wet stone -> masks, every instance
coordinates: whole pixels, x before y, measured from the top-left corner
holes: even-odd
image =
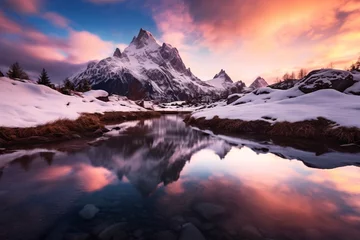
[[[69,233],[65,235],[64,240],[86,240],[90,238],[90,235],[86,233]]]
[[[196,228],[192,223],[188,223],[184,225],[183,228],[182,232],[181,232],[179,240],[195,240],[193,239],[200,240],[205,240],[205,238],[198,228]]]
[[[181,216],[175,216],[170,219],[170,228],[175,231],[180,231],[182,229],[182,225],[185,223],[185,219]]]
[[[204,203],[199,203],[194,206],[193,209],[196,212],[201,216],[206,219],[209,220],[213,219],[222,215],[226,212],[225,208],[219,205],[213,204],[214,203],[202,202]]]
[[[84,219],[89,220],[95,217],[95,216],[99,211],[99,209],[95,206],[92,204],[88,204],[86,205],[85,205],[83,209],[79,212],[79,215]]]
[[[249,239],[249,240],[253,240],[262,239],[262,236],[258,229],[253,226],[249,225],[245,226],[241,229],[242,235]]]
[[[99,235],[99,239],[104,240],[110,240],[115,239],[119,240],[126,239],[127,237],[126,231],[124,230],[127,225],[127,223],[125,222],[120,222],[122,223],[117,223],[110,226],[103,230]]]
[[[175,234],[171,231],[162,231],[160,232],[159,232],[153,235],[152,239],[155,240],[177,240],[177,238]]]
[[[143,230],[139,229],[137,230],[132,234],[137,238],[140,238],[143,234]]]

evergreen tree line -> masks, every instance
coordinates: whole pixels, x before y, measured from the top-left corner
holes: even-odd
[[[69,94],[70,96],[71,91],[85,92],[91,90],[91,86],[89,80],[85,79],[81,80],[77,85],[77,86],[67,78],[63,82],[62,86],[57,89],[53,83],[52,83],[48,74],[46,70],[43,68],[37,81],[38,84],[44,85],[50,87],[59,91],[65,94]],[[5,75],[10,78],[15,80],[18,79],[24,79],[29,80],[29,78],[28,74],[24,71],[18,62],[16,62],[10,66],[8,71]],[[0,70],[0,77],[4,77],[4,75]]]

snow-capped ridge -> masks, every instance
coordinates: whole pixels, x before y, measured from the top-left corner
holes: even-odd
[[[145,30],[141,28],[138,34],[138,36],[130,43],[136,46],[137,49],[142,48],[149,45],[155,44],[159,45],[158,44],[156,40],[152,34],[148,31]]]
[[[213,77],[215,78],[213,79],[219,78],[223,78],[225,82],[228,82],[233,83],[233,81],[226,72],[225,70],[221,69],[221,71]]]

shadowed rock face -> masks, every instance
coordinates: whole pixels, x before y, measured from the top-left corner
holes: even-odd
[[[121,52],[119,48],[116,48],[116,49],[113,55],[115,57],[121,58]]]

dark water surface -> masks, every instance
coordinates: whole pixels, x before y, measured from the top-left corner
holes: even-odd
[[[110,138],[95,145],[73,150],[35,149],[0,155],[0,240],[70,239],[74,240],[97,239],[201,239],[192,231],[184,232],[191,222],[207,239],[265,239],[294,240],[342,239],[356,240],[360,238],[360,155],[336,152],[329,149],[320,153],[292,147],[274,145],[271,141],[253,141],[222,136],[222,139],[186,127],[179,116],[166,116],[159,119],[124,124],[109,133]],[[85,219],[78,214],[86,204],[92,204],[100,211],[91,219]]]

